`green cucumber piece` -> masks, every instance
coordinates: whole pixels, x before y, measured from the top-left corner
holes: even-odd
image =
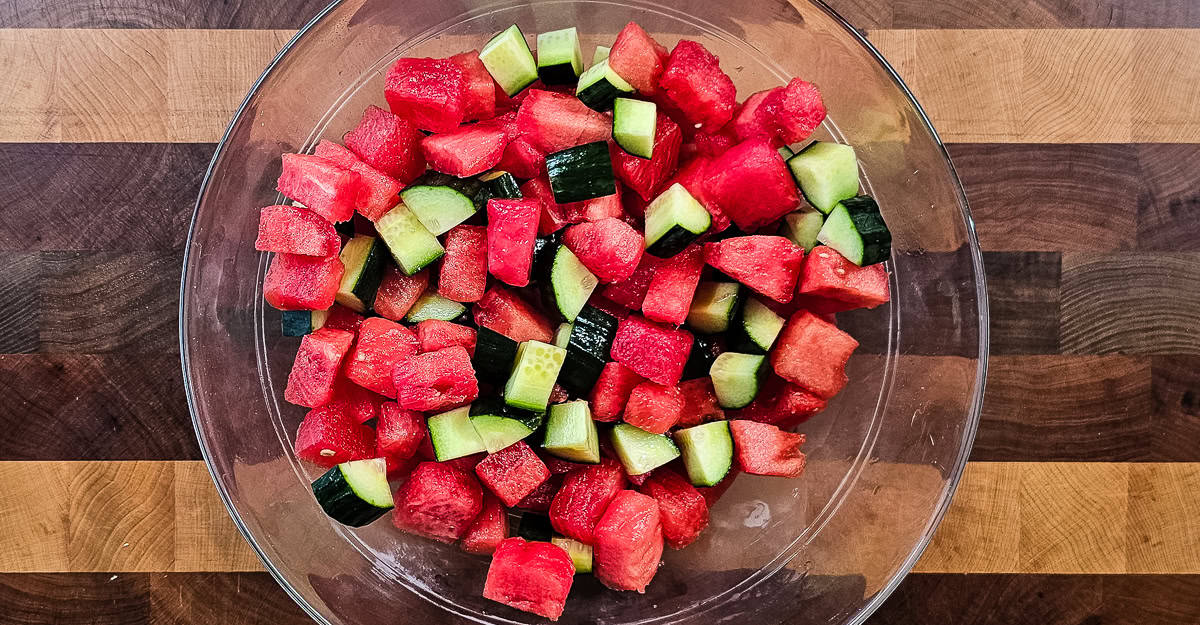
[[[573,327],[571,323],[563,323],[556,329],[553,340],[553,344],[564,349],[568,346],[570,337]]]
[[[568,461],[595,464],[600,462],[599,438],[596,424],[592,419],[588,402],[583,399],[550,406],[546,423],[546,431],[542,447],[551,454]]]
[[[328,316],[328,311],[324,310],[318,311],[297,310],[293,311],[281,311],[281,332],[283,336],[295,337],[309,334],[323,327]]]
[[[583,68],[582,52],[576,27],[568,28],[537,34],[537,73],[542,82],[547,85],[575,84]]]
[[[598,278],[587,269],[566,245],[559,245],[551,265],[549,279],[544,285],[545,300],[568,322],[573,322],[586,304],[599,282]]]
[[[834,249],[856,265],[865,266],[886,261],[891,255],[891,236],[874,199],[868,196],[859,196],[840,202],[828,216],[818,235],[818,241]]]
[[[496,82],[509,96],[513,96],[537,80],[538,76],[537,64],[519,27],[515,23],[487,42],[480,53],[480,60]]]
[[[710,370],[710,374],[719,404],[724,408],[741,408],[751,403],[757,394],[762,379],[766,372],[765,355],[749,354],[734,352],[725,352],[716,357]]]
[[[475,352],[472,358],[472,364],[477,377],[480,381],[498,385],[504,383],[512,372],[518,349],[518,343],[507,336],[485,327],[478,327],[477,331]]]
[[[367,459],[351,461],[334,466],[312,483],[312,491],[325,513],[336,521],[347,526],[358,527],[365,525],[379,518],[394,507],[393,495],[386,476],[386,461],[382,458]]]
[[[608,59],[611,49],[609,46],[595,46],[591,64],[594,66]]]
[[[455,226],[471,218],[478,211],[479,206],[474,200],[482,187],[481,181],[469,178],[458,178],[435,172],[428,172],[402,191],[400,196],[404,203],[432,234],[440,236]]]
[[[576,573],[591,573],[593,569],[593,547],[579,541],[559,535],[554,535],[551,539],[551,543],[560,547],[565,550],[571,559]]]
[[[613,172],[607,141],[595,141],[566,149],[546,155],[546,169],[555,202],[562,204],[576,202],[612,195],[616,192],[615,178]]]
[[[795,153],[790,147],[785,145],[786,146],[780,146],[777,150],[781,157],[786,161],[795,155]]]
[[[680,456],[679,449],[670,437],[651,433],[626,423],[620,423],[612,428],[610,435],[613,448],[629,475],[640,475],[666,464]]]
[[[688,326],[698,332],[709,334],[715,334],[727,331],[733,318],[737,314],[740,288],[737,282],[701,282],[696,289],[686,321]]]
[[[716,421],[676,431],[674,437],[682,453],[682,459],[689,479],[694,486],[713,486],[722,480],[731,469],[733,456],[733,442],[730,429],[727,421]]]
[[[633,156],[648,159],[652,156],[656,128],[657,108],[654,102],[617,97],[613,104],[613,138],[622,149]]]
[[[389,250],[393,258],[403,273],[409,276],[413,275],[442,257],[444,253],[444,249],[438,240],[407,207],[401,202],[378,220],[375,225],[377,231]]]
[[[364,313],[372,308],[377,290],[382,280],[387,262],[386,258],[388,253],[385,246],[374,237],[358,234],[344,245],[339,256],[345,270],[335,298],[338,303],[359,313]]]
[[[516,178],[510,172],[496,170],[482,174],[478,178],[481,186],[472,199],[477,208],[484,208],[490,199],[518,199],[523,197],[520,189],[520,185]],[[486,215],[486,211],[478,209],[476,215]]]
[[[783,234],[794,243],[804,249],[807,254],[818,244],[817,236],[825,221],[825,215],[816,210],[806,209],[789,214],[785,216],[783,226]]]
[[[751,296],[746,299],[735,323],[735,333],[731,346],[734,350],[748,353],[765,354],[770,350],[783,327],[786,320],[764,304],[757,297]]]
[[[583,103],[594,110],[602,112],[612,109],[616,98],[634,91],[633,87],[610,68],[607,58],[594,63],[592,67],[582,73],[577,84],[576,95]]]
[[[432,319],[447,321],[452,321],[459,318],[467,309],[463,304],[449,299],[431,291],[427,291],[419,297],[403,319],[407,322],[414,323]]]
[[[428,417],[427,423],[430,439],[438,462],[485,452],[486,446],[476,430],[470,418],[470,406],[465,406]]]
[[[535,542],[550,542],[554,534],[552,525],[548,517],[542,514],[527,512],[521,516],[516,535],[528,541]]]
[[[562,242],[563,229],[546,235],[540,236],[535,239],[531,269],[531,276],[535,279],[543,281],[548,279],[556,253]]]
[[[854,197],[859,191],[859,174],[857,161],[853,147],[849,145],[826,142],[814,142],[787,160],[790,171],[808,202],[823,213],[829,214],[840,201]]]
[[[488,453],[494,453],[528,437],[543,424],[543,415],[510,407],[498,398],[487,398],[474,402],[470,407],[470,420]]]
[[[615,317],[593,306],[585,305],[574,321],[566,349],[566,359],[558,381],[565,389],[577,396],[586,396],[598,380],[606,363],[610,360],[610,352],[619,322]]]
[[[526,341],[519,345],[513,370],[505,386],[504,393],[505,402],[510,406],[538,412],[545,412],[558,375],[565,359],[566,349],[538,341]]]
[[[668,258],[680,252],[711,227],[711,217],[707,210],[679,183],[675,183],[651,202],[645,209],[645,240],[647,252],[661,258]]]
[[[709,376],[711,367],[718,354],[718,345],[722,337],[714,336],[708,336],[694,332],[692,346],[684,370],[682,380],[689,380]]]

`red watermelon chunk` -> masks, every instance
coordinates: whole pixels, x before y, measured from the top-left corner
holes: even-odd
[[[782,303],[789,302],[792,298],[804,258],[804,250],[784,237],[763,235],[754,235],[726,239],[705,245],[706,262],[726,274],[755,291]]]
[[[657,117],[652,155],[650,160],[630,155],[613,142],[610,146],[610,154],[613,165],[613,170],[618,179],[644,199],[650,201],[664,188],[663,183],[670,178],[677,169],[680,149],[683,141],[683,135],[678,125],[665,114],[660,112]]]
[[[650,254],[643,254],[637,268],[633,274],[624,280],[605,286],[601,293],[603,297],[619,305],[632,310],[641,309],[647,293],[661,260]]]
[[[496,102],[495,91],[498,86],[480,59],[478,51],[472,50],[448,57],[451,61],[458,65],[462,71],[466,85],[463,104],[464,108],[464,120],[478,120],[489,119],[495,116],[496,110]]]
[[[522,136],[512,139],[506,146],[500,161],[497,165],[497,169],[509,172],[519,178],[533,178],[545,172],[545,157],[547,153],[539,148],[527,138]]]
[[[735,463],[726,476],[716,485],[709,487],[697,487],[697,491],[703,496],[710,511],[732,485],[740,471]]]
[[[476,343],[476,331],[472,328],[452,322],[435,319],[430,319],[417,323],[416,332],[422,353],[436,351],[453,346],[459,346],[465,349],[469,354],[473,355]]]
[[[436,412],[471,402],[478,397],[479,389],[469,354],[461,346],[452,346],[441,350],[413,355],[398,361],[394,368],[393,381],[395,386],[397,403],[404,408],[426,412]]]
[[[783,159],[769,141],[763,138],[753,138],[740,143],[712,161],[707,170],[709,177],[705,193],[742,231],[751,232],[776,220],[795,209],[800,202],[796,186]]]
[[[334,386],[341,363],[354,340],[354,333],[342,330],[321,328],[303,337],[292,366],[285,391],[285,400],[292,404],[314,408],[329,403],[333,397]]]
[[[608,218],[622,218],[624,214],[620,190],[620,185],[617,185],[617,192],[613,194],[590,199],[561,205],[565,213],[567,220],[573,223],[588,222],[593,222]]]
[[[608,362],[604,366],[600,375],[589,396],[589,402],[594,420],[600,422],[613,422],[618,420],[621,416],[625,407],[627,399],[634,388],[644,381],[643,377],[619,362]]]
[[[626,404],[623,418],[626,423],[655,434],[662,434],[666,432],[678,422],[685,406],[684,397],[678,388],[647,381],[641,383],[632,390]]]
[[[773,374],[768,376],[758,396],[748,405],[731,413],[732,418],[771,424],[787,430],[805,421],[826,407],[827,401]]]
[[[631,21],[619,33],[609,53],[609,67],[643,95],[652,95],[657,91],[660,78],[669,57],[667,49],[653,40],[651,36],[635,22]]]
[[[690,427],[711,421],[725,419],[725,414],[718,402],[711,378],[707,376],[681,382],[679,388],[684,400],[684,407],[677,425],[681,427]]]
[[[693,244],[660,264],[651,281],[642,305],[643,314],[648,318],[657,321],[679,325],[685,322],[705,264],[703,247]]]
[[[345,376],[360,386],[390,398],[396,398],[396,391],[392,378],[394,369],[397,363],[417,353],[419,346],[418,338],[412,331],[398,323],[379,317],[373,317],[365,320],[361,325],[357,341],[346,362],[345,369]]]
[[[624,487],[625,482],[624,471],[618,463],[607,459],[600,464],[591,466],[566,474],[549,510],[549,518],[554,529],[561,534],[589,545],[594,543],[594,529],[612,500]]]
[[[562,229],[571,223],[566,216],[565,205],[559,204],[555,201],[546,176],[539,175],[523,183],[520,188],[522,196],[529,199],[536,199],[540,205],[538,235],[547,235]]]
[[[751,474],[794,478],[799,476],[804,470],[806,461],[805,455],[798,448],[805,443],[805,435],[783,431],[773,425],[744,420],[732,420],[729,424],[734,443],[736,460],[742,471]]]
[[[390,69],[385,80],[385,97],[393,113],[408,120],[419,129],[434,132],[450,132],[462,123],[465,117],[465,103],[468,98],[466,81],[462,68],[452,60],[427,58],[400,58]]]
[[[520,288],[529,284],[533,252],[541,210],[541,203],[535,199],[489,199],[487,206],[488,221],[487,232],[487,252],[488,272],[501,281]]]
[[[380,406],[379,415],[376,427],[377,437],[377,449],[380,454],[390,459],[402,460],[413,457],[426,437],[427,431],[425,418],[418,412],[404,409],[394,402],[386,402]]]
[[[673,470],[664,467],[656,470],[640,488],[641,492],[654,498],[658,503],[663,534],[668,546],[674,549],[682,549],[695,541],[707,526],[709,521],[708,506],[705,499],[689,481]]]
[[[723,154],[739,142],[731,124],[727,124],[720,129],[712,132],[700,131],[695,132],[681,150],[681,158],[695,158],[699,157],[712,158]]]
[[[523,440],[518,442],[497,452],[489,454],[475,466],[475,471],[483,485],[490,489],[506,506],[515,506],[551,476],[545,464]]]
[[[286,205],[275,205],[261,208],[255,249],[261,251],[294,254],[319,257],[337,256],[340,249],[340,238],[334,226],[320,215],[309,209]]]
[[[834,249],[824,246],[817,246],[811,251],[801,273],[799,293],[833,301],[825,308],[834,308],[833,302],[845,305],[838,310],[828,312],[838,312],[859,308],[874,308],[889,301],[888,272],[881,263],[860,267],[849,261]]]
[[[552,475],[559,475],[586,468],[591,465],[581,463],[566,461],[544,452],[540,456]]]
[[[564,243],[578,258],[582,264],[602,282],[611,283],[627,279],[635,272],[644,251],[645,242],[641,233],[623,221],[612,217],[595,222],[587,222],[569,227],[564,234]]]
[[[376,433],[371,427],[356,422],[352,416],[347,413],[344,402],[336,402],[310,410],[301,423],[297,432],[294,448],[298,458],[327,468],[345,462],[370,458],[374,456],[376,444]]]
[[[334,304],[328,311],[327,317],[323,327],[333,329],[345,330],[357,333],[361,325],[364,320],[364,316],[354,311],[339,304]]]
[[[827,399],[837,394],[848,381],[845,371],[845,365],[858,343],[855,339],[834,325],[807,311],[799,311],[790,318],[780,334],[771,355],[772,366],[779,376],[809,391],[820,398]]]
[[[693,343],[693,337],[688,331],[652,322],[638,315],[631,315],[620,322],[611,349],[611,357],[643,377],[660,384],[674,385],[679,382]]]
[[[379,416],[380,407],[386,402],[386,398],[353,383],[343,377],[339,377],[335,380],[333,397],[330,403],[343,402],[346,412],[358,423],[364,423]]]
[[[509,535],[507,516],[507,511],[498,499],[490,493],[484,492],[481,512],[472,522],[467,531],[461,540],[461,548],[468,553],[482,555],[491,555]]]
[[[483,226],[457,225],[447,232],[445,239],[445,254],[442,261],[438,284],[438,294],[452,300],[466,303],[480,300],[485,293],[487,281],[487,255],[488,241],[487,228]]]
[[[421,148],[425,158],[433,170],[459,177],[471,177],[487,171],[497,165],[500,161],[507,143],[507,135],[502,125],[491,122],[481,122],[473,124],[461,126],[451,131],[432,135],[422,139]]]
[[[548,343],[552,341],[554,331],[546,317],[513,291],[498,285],[491,288],[477,304],[472,312],[477,326],[486,327],[519,342],[534,340]]]
[[[783,144],[780,134],[773,105],[775,101],[769,97],[782,88],[777,88],[757,92],[747,97],[734,117],[731,125],[736,136],[740,140],[745,140],[753,138],[765,138],[771,141],[772,145],[779,146]]]
[[[399,530],[451,544],[463,536],[482,509],[483,491],[474,476],[447,463],[421,462],[413,471],[409,478],[395,493],[393,523]]]
[[[286,197],[302,204],[331,222],[340,222],[348,220],[353,216],[360,188],[360,175],[318,156],[299,154],[283,154],[282,159],[282,170],[277,182],[277,190]]]
[[[615,590],[632,590],[642,593],[657,572],[663,549],[663,539],[659,506],[655,498],[630,490],[623,490],[614,497],[595,529],[594,560],[594,576],[606,586]]]
[[[564,477],[560,474],[552,474],[550,478],[543,482],[514,507],[544,514],[548,512],[556,495],[562,484]]]
[[[719,59],[698,42],[687,40],[680,40],[672,52],[661,77],[659,85],[665,92],[665,97],[683,113],[687,123],[700,126],[701,130],[713,131],[721,128],[731,119],[737,103],[736,89],[730,77],[720,69]]]
[[[404,185],[409,184],[425,171],[426,164],[419,144],[424,135],[406,120],[388,111],[373,105],[365,110],[359,124],[343,137],[344,144],[367,164]]]
[[[360,178],[359,191],[355,205],[359,213],[373,222],[395,207],[398,201],[398,194],[402,187],[400,183],[360,160],[353,152],[342,146],[327,140],[321,140],[315,150],[315,155],[359,174]]]
[[[483,592],[484,597],[511,607],[556,621],[562,614],[572,584],[575,571],[571,558],[565,550],[554,544],[543,542],[528,542],[519,537],[506,538],[495,550],[488,572]]]
[[[428,271],[424,270],[412,276],[407,276],[393,265],[389,265],[386,269],[380,285],[377,291],[373,307],[374,311],[385,318],[395,321],[401,321],[411,308],[428,287],[429,279]]]
[[[794,144],[806,140],[825,119],[827,112],[820,93],[816,86],[799,78],[793,78],[786,86],[772,90],[764,105],[774,117],[781,141],[786,144]]]
[[[572,95],[537,89],[530,89],[529,94],[520,105],[516,119],[520,134],[544,154],[555,152],[586,143],[609,140],[611,133],[611,119],[609,115],[592,110]]]

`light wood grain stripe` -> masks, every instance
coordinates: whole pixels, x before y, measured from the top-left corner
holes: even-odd
[[[916,570],[928,573],[983,573],[1116,574],[1133,573],[1194,574],[1200,572],[1200,463],[1039,463],[971,462],[948,514]],[[259,561],[234,528],[201,462],[95,462],[0,462],[0,511],[0,572],[121,572],[260,571]]]
[[[872,30],[870,37],[914,89],[946,142],[1045,142],[1049,143],[1200,142],[1200,63],[1194,62],[1194,52],[1200,45],[1200,30],[1075,29],[1065,30]],[[0,68],[11,86],[0,94],[0,142],[125,141],[152,142],[210,142],[218,139],[249,86],[292,32],[277,30],[140,30],[0,29]]]

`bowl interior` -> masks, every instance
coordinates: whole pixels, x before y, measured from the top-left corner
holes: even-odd
[[[966,456],[977,420],[986,352],[986,310],[979,257],[960,188],[938,139],[907,92],[867,46],[821,6],[772,0],[731,9],[718,1],[691,1],[665,6],[646,2],[572,1],[491,4],[470,2],[403,3],[360,0],[335,5],[292,41],[250,95],[216,154],[198,204],[182,285],[181,338],[190,404],[207,462],[235,520],[285,587],[316,619],[334,623],[378,623],[380,618],[529,622],[538,620],[480,597],[487,560],[394,531],[386,519],[363,529],[347,529],[324,518],[307,486],[321,471],[295,460],[290,443],[304,410],[281,401],[297,340],[279,336],[279,313],[262,304],[261,280],[269,259],[253,250],[258,207],[280,201],[273,188],[280,152],[303,151],[322,138],[339,140],[368,104],[383,105],[382,75],[398,56],[444,56],[480,46],[491,34],[515,22],[528,34],[576,25],[588,59],[593,45],[608,45],[627,20],[636,20],[668,48],[681,38],[697,39],[719,56],[742,96],[801,76],[821,86],[831,116],[816,136],[855,145],[868,189],[879,201],[895,237],[891,268],[893,301],[881,308],[838,315],[838,322],[863,344],[849,364],[850,385],[827,409],[800,428],[808,435],[809,469],[799,481],[743,475],[712,511],[710,527],[695,545],[665,554],[665,564],[645,595],[606,591],[589,576],[577,576],[563,623],[693,622],[746,617],[820,623],[863,619],[911,566],[942,514]]]

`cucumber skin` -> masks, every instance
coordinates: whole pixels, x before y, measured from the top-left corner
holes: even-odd
[[[702,235],[694,233],[677,224],[646,248],[646,252],[656,257],[664,259],[674,257]]]
[[[607,141],[598,141],[572,147],[547,155],[546,160],[547,173],[554,198],[557,203],[573,203],[616,194],[616,185]]]
[[[557,382],[575,396],[585,396],[589,394],[600,376],[606,362],[611,359],[610,349],[617,331],[618,319],[590,305],[585,305],[575,320],[570,340],[566,349],[566,357]]]
[[[371,523],[390,511],[392,507],[382,508],[369,504],[358,497],[346,481],[339,467],[334,466],[312,483],[313,493],[325,513],[339,523],[352,527],[360,527]]]
[[[867,196],[857,196],[841,202],[846,208],[858,234],[863,240],[863,255],[861,267],[886,261],[891,257],[891,234],[885,223],[874,199]]]
[[[510,374],[515,360],[518,344],[510,338],[485,327],[480,327],[477,331],[475,355],[472,359],[472,364],[479,380],[496,384],[503,384]]]

